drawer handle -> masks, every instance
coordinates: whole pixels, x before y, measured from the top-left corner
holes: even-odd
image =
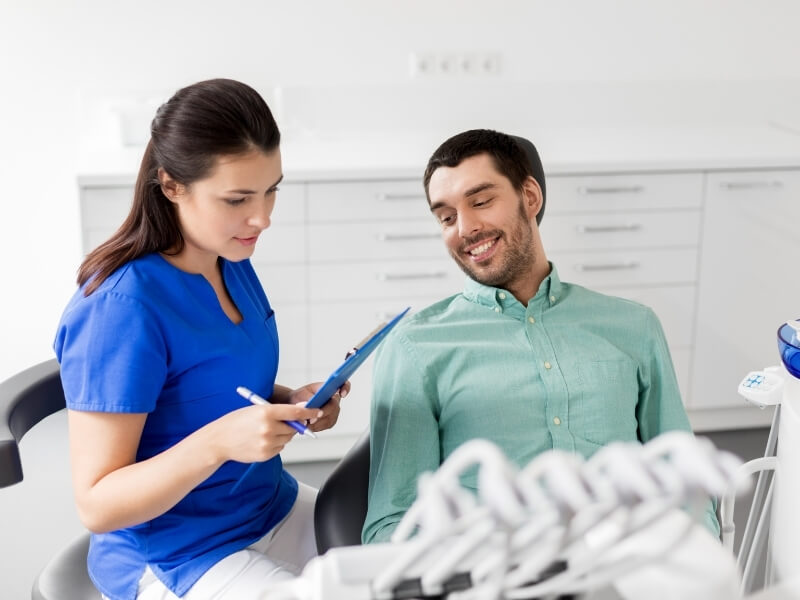
[[[765,189],[779,189],[783,187],[783,182],[776,180],[772,180],[770,181],[750,181],[728,182],[721,182],[720,187],[725,190],[734,191],[742,190]]]
[[[635,223],[630,224],[608,225],[578,225],[576,228],[579,233],[599,233],[622,232],[632,232],[640,230],[642,228],[641,224]]]
[[[430,232],[426,232],[424,233],[412,233],[406,234],[384,233],[380,233],[376,234],[377,240],[381,242],[412,241],[434,239],[439,239],[440,235],[437,231],[436,233]]]
[[[620,193],[635,194],[643,192],[645,188],[641,185],[634,185],[630,186],[586,186],[578,188],[578,192],[585,195],[600,194],[616,194]]]
[[[447,277],[447,273],[443,271],[435,271],[433,272],[401,273],[378,273],[376,278],[380,281],[400,281],[422,279],[443,279]]]
[[[576,270],[583,272],[603,271],[620,270],[627,270],[639,268],[639,263],[632,261],[624,261],[626,262],[599,264],[581,264],[575,265]]]
[[[399,201],[420,200],[424,198],[418,193],[391,193],[381,192],[377,194],[378,201]]]

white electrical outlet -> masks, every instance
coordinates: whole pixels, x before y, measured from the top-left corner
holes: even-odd
[[[413,52],[409,54],[409,73],[412,78],[423,78],[427,79],[436,78],[465,77],[463,78],[495,76],[501,72],[501,55],[497,52],[473,52]]]

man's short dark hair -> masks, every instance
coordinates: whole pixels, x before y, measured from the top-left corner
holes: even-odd
[[[544,212],[544,202],[546,194],[545,179],[542,164],[535,146],[527,139],[488,129],[475,129],[460,133],[448,139],[437,148],[429,159],[424,175],[423,182],[427,199],[430,204],[429,185],[433,173],[440,167],[456,167],[465,159],[484,153],[491,157],[497,170],[510,181],[515,190],[521,192],[528,175],[536,180],[542,190],[543,204],[537,216],[537,223],[540,223]]]

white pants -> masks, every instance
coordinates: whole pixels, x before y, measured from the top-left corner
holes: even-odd
[[[186,600],[250,600],[263,599],[271,585],[294,577],[300,573],[307,562],[317,555],[314,528],[314,505],[317,491],[313,488],[298,481],[299,488],[297,500],[287,517],[260,540],[245,549],[225,557],[206,572],[182,598]],[[148,567],[140,580],[137,600],[177,600],[177,596],[164,586]]]

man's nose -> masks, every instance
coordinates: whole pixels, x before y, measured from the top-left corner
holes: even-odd
[[[469,211],[466,211],[458,216],[459,233],[461,237],[469,237],[478,232],[481,228],[480,220],[473,214]]]

